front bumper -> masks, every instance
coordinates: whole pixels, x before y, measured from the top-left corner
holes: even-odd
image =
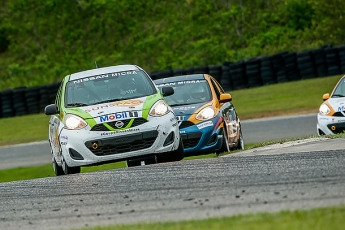
[[[61,156],[64,158],[68,166],[73,167],[79,166],[96,165],[148,156],[155,155],[176,150],[178,147],[180,136],[174,113],[169,113],[161,117],[149,117],[148,122],[143,124],[126,130],[116,131],[100,131],[78,130],[71,130],[63,129],[60,134],[61,152],[63,154],[55,156],[58,164],[61,165]]]
[[[185,156],[201,155],[214,152],[220,149],[222,144],[222,123],[223,119],[219,116],[215,117],[215,118],[199,123],[196,125],[188,121],[182,122],[180,126],[180,132],[184,147]]]
[[[318,135],[326,135],[342,133],[345,131],[345,117],[327,116],[319,114],[317,116],[317,131]]]

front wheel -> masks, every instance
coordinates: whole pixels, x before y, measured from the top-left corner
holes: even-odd
[[[81,172],[81,170],[80,166],[74,167],[69,167],[65,161],[63,157],[62,159],[62,169],[64,173],[64,174],[68,175],[69,174],[76,174]]]
[[[173,151],[165,153],[161,153],[161,154],[157,156],[157,162],[160,163],[176,161],[181,161],[184,157],[184,149],[183,142],[181,136],[180,137],[179,145],[177,149]]]
[[[55,156],[53,159],[53,164],[52,162],[53,166],[53,169],[56,176],[60,176],[65,174],[61,166],[60,166],[56,163]]]
[[[234,147],[238,150],[244,150],[244,141],[243,137],[242,130],[240,130],[240,135],[238,140],[236,144],[236,147]]]
[[[227,132],[225,127],[224,126],[222,133],[222,145],[220,149],[216,151],[216,155],[219,156],[221,153],[226,152],[230,152],[228,137]]]

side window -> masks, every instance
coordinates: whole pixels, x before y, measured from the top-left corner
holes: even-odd
[[[56,106],[59,108],[60,108],[61,103],[61,99],[60,101],[61,97],[62,89],[64,81],[62,80],[58,90],[57,93],[55,101]]]
[[[214,85],[216,85],[217,88],[220,93],[220,94],[225,93],[224,89],[222,87],[217,81],[212,78],[211,79]]]
[[[214,89],[216,93],[218,100],[220,98],[220,94],[221,94],[218,87],[215,82],[214,82],[212,78],[211,77],[211,82]]]

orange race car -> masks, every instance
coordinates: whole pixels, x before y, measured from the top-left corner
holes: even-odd
[[[232,96],[224,91],[221,85],[210,74],[195,74],[191,75],[186,75],[154,80],[154,82],[159,88],[170,86],[174,88],[174,95],[164,97],[167,102],[173,109],[177,117],[181,136],[183,141],[185,156],[206,154],[215,152],[218,154],[224,152],[228,152],[232,149],[244,149],[244,142],[242,133],[240,120],[232,103]]]

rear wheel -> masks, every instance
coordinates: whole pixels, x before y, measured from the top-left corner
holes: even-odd
[[[216,154],[218,157],[221,153],[226,152],[230,152],[228,137],[227,132],[225,126],[224,127],[222,131],[222,144],[221,148],[217,151],[216,150]]]
[[[80,166],[74,167],[69,167],[65,161],[63,157],[62,159],[62,169],[64,173],[64,174],[68,175],[69,174],[76,174],[81,172],[81,170]]]
[[[60,176],[65,174],[61,166],[59,166],[56,162],[55,158],[53,158],[53,164],[52,162],[53,166],[54,172],[56,176]]]

